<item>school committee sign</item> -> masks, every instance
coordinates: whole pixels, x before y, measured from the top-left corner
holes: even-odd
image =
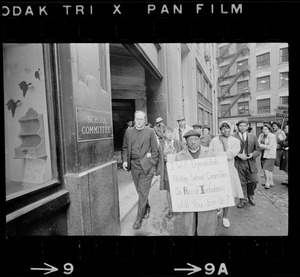
[[[113,137],[112,126],[112,122],[111,113],[107,112],[88,109],[80,108],[76,108],[77,133],[77,138],[78,142],[92,141],[97,140],[108,139]]]
[[[231,187],[228,166],[228,162],[226,156],[217,156],[219,157],[214,157],[190,160],[167,163],[168,177],[169,177],[172,206],[174,212],[192,212],[213,210],[224,207],[234,206],[234,200]]]

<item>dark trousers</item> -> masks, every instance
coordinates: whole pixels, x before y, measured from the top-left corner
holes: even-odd
[[[154,170],[149,170],[151,171],[147,174],[146,175],[142,169],[140,169],[132,167],[131,170],[132,177],[138,194],[138,205],[137,220],[142,220],[145,210],[146,206],[149,206],[149,203],[148,198],[152,180],[154,175]]]
[[[242,187],[245,198],[247,199],[247,196],[254,196],[254,192],[257,186],[257,174],[251,172],[249,165],[247,161],[240,161],[238,168],[238,173]]]

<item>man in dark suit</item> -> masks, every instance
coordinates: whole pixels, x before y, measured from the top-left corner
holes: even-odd
[[[256,136],[252,134],[247,132],[248,128],[248,122],[245,120],[241,120],[235,125],[238,127],[238,131],[233,136],[240,140],[241,145],[241,149],[239,154],[235,158],[235,166],[238,172],[244,195],[246,199],[241,199],[239,204],[237,206],[238,208],[242,208],[247,204],[247,197],[249,203],[254,206],[255,202],[253,196],[258,182],[257,177],[258,170],[256,164],[256,159],[260,154],[260,148]]]
[[[142,111],[135,111],[135,127],[129,128],[126,131],[122,148],[122,152],[123,168],[128,171],[131,171],[132,177],[139,197],[138,202],[138,207],[137,218],[133,226],[135,230],[141,228],[143,218],[149,218],[150,206],[148,202],[148,197],[158,158],[158,154],[159,154],[157,138],[153,129],[145,125],[146,123],[146,114]]]

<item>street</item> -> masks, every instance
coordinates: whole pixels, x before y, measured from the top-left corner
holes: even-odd
[[[275,187],[266,190],[263,185],[265,180],[259,165],[259,171],[258,175],[259,181],[255,194],[256,205],[252,206],[248,204],[245,208],[240,209],[235,206],[230,208],[228,215],[231,225],[229,228],[223,227],[221,217],[219,217],[216,236],[284,236],[288,234],[288,186],[280,184],[287,181],[287,174],[275,167],[273,172]],[[150,192],[149,200],[151,207],[150,217],[143,220],[142,227],[138,230],[133,229],[132,226],[136,218],[137,208],[136,204],[122,221],[121,226],[121,235],[126,236],[175,236],[178,234],[174,233],[173,222],[174,217],[170,220],[165,217],[167,212],[166,191],[159,191],[159,177],[152,184]],[[136,194],[135,190],[132,190],[132,193]]]

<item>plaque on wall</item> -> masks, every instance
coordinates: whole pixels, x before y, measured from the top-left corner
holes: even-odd
[[[113,139],[112,120],[112,116],[111,112],[107,112],[81,108],[76,107],[76,112],[77,136],[77,141],[82,142],[107,139]]]

